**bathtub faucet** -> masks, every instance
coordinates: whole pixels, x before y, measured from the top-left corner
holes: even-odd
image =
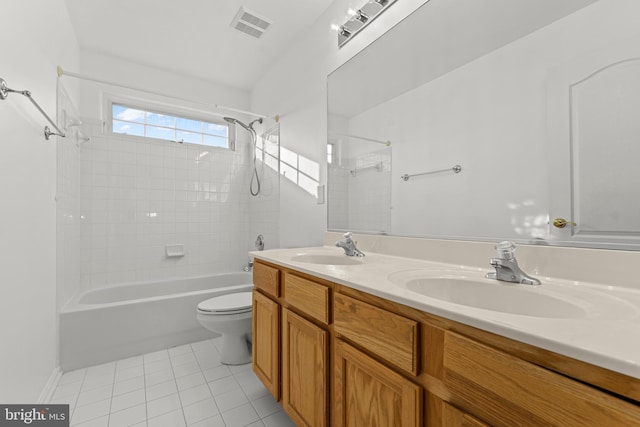
[[[251,260],[249,260],[247,264],[244,266],[243,267],[243,271],[247,272],[251,272],[254,264],[255,263]]]

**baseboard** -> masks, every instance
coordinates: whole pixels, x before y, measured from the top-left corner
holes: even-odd
[[[48,381],[40,395],[38,399],[37,403],[42,404],[50,403],[63,373],[58,365],[53,371]]]

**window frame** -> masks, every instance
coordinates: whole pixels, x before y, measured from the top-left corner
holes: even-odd
[[[141,99],[115,95],[106,95],[104,98],[103,107],[106,114],[105,126],[106,134],[110,136],[132,138],[139,141],[145,141],[159,143],[168,143],[179,144],[189,146],[205,147],[209,149],[216,149],[236,151],[236,137],[235,124],[226,122],[220,115],[199,109],[162,102]],[[200,121],[213,124],[226,126],[228,129],[228,147],[215,146],[184,141],[180,141],[128,134],[113,132],[113,108],[114,104],[122,107],[140,110],[146,113],[164,114],[175,118]],[[184,131],[191,132],[185,128]]]

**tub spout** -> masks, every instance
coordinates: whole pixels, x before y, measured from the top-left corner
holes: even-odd
[[[251,272],[253,267],[254,263],[251,259],[244,267],[243,265],[243,271],[247,272]]]

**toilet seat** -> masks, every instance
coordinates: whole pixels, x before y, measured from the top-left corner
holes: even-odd
[[[252,307],[252,292],[238,292],[215,297],[204,301],[198,304],[197,308],[200,313],[211,315],[224,315],[245,313],[251,311]]]

